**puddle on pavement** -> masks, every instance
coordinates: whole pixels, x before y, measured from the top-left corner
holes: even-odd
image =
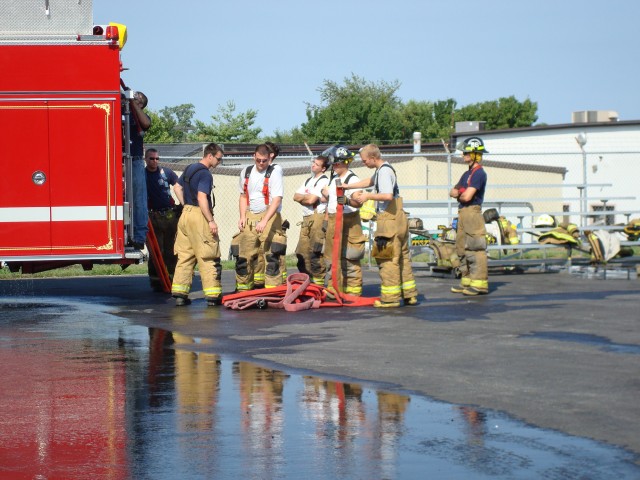
[[[0,300],[0,361],[4,374],[4,386],[0,395],[0,477],[9,478],[207,479],[211,478],[304,479],[525,478],[639,478],[640,470],[632,453],[590,440],[532,427],[498,412],[438,402],[419,396],[381,390],[370,384],[339,381],[290,373],[210,353],[216,346],[175,333],[134,326],[98,307],[81,303],[37,303],[32,299]]]
[[[626,344],[614,343],[608,338],[591,334],[585,334],[573,332],[562,332],[543,331],[539,332],[534,332],[526,335],[522,335],[522,337],[577,343],[599,347],[602,351],[614,353],[629,354],[640,354],[640,346],[633,344]]]

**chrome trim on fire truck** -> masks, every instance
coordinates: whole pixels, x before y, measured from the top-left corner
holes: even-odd
[[[39,170],[32,174],[32,180],[35,185],[43,185],[46,181],[46,174]]]
[[[46,46],[50,45],[55,46],[108,46],[118,46],[113,40],[102,40],[88,39],[83,35],[79,40],[78,35],[71,37],[55,37],[50,35],[40,38],[0,35],[0,45],[31,46],[35,45],[42,46]]]
[[[43,261],[47,262],[60,261],[75,261],[79,262],[89,260],[116,260],[124,258],[122,254],[108,254],[106,255],[46,255],[24,256],[4,256],[0,255],[0,260],[7,262],[17,263],[20,262],[30,262]],[[140,258],[140,259],[144,258],[144,253],[137,251],[138,255],[134,255],[133,252],[127,252],[124,257],[125,258],[135,259]]]

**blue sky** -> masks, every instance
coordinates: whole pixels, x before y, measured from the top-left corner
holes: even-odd
[[[251,109],[258,110],[256,125],[266,134],[289,129],[306,121],[304,105],[320,103],[318,89],[325,79],[341,83],[353,73],[372,82],[401,82],[398,96],[403,100],[436,101],[454,97],[459,106],[513,95],[520,100],[529,99],[538,103],[538,123],[569,123],[574,110],[615,110],[622,120],[640,120],[640,38],[639,31],[640,2],[633,0],[528,0],[393,0],[270,0],[184,0],[180,2],[163,0],[93,0],[95,23],[120,22],[128,26],[128,41],[122,53],[125,83],[148,94],[151,110],[192,102],[196,108],[196,117],[207,122],[220,106],[234,100],[238,113]]]

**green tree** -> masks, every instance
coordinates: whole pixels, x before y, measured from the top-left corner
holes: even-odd
[[[195,126],[195,130],[189,137],[190,141],[205,142],[234,143],[251,143],[257,141],[262,129],[258,127],[253,127],[258,111],[250,109],[245,112],[236,113],[236,104],[232,101],[228,101],[226,105],[218,107],[218,114],[211,117],[213,121],[210,125],[196,119]]]
[[[145,135],[145,142],[150,143],[177,143],[185,141],[188,131],[192,129],[192,123],[195,112],[195,108],[193,104],[181,104],[181,105],[170,107],[165,107],[158,112],[150,111],[148,113],[151,119],[151,126]]]
[[[518,101],[513,95],[509,97],[502,97],[497,100],[482,102],[468,105],[463,107],[456,111],[455,118],[456,121],[486,121],[486,130],[506,129],[510,128],[527,127],[533,125],[537,119],[537,103],[527,99],[522,102]]]
[[[320,105],[307,104],[307,122],[301,125],[300,130],[309,141],[315,143],[329,142],[362,143],[372,142],[387,143],[398,141],[403,138],[403,127],[401,119],[401,103],[396,93],[401,84],[397,81],[389,83],[382,81],[378,83],[368,82],[353,73],[350,78],[345,78],[344,85],[328,80],[324,81],[323,86],[319,89],[321,101]]]
[[[434,104],[434,120],[438,127],[437,134],[431,139],[448,139],[450,135],[455,129],[454,121],[457,102],[454,99],[450,98],[449,99],[437,101]]]
[[[277,144],[302,144],[308,140],[299,127],[295,127],[290,130],[282,130],[276,129],[273,135],[270,135],[263,138],[264,141],[271,141]]]
[[[404,128],[404,136],[407,141],[412,138],[412,133],[416,131],[420,131],[424,141],[433,140],[438,140],[442,138],[449,138],[452,131],[451,121],[456,103],[454,99],[448,99],[444,101],[431,102],[410,100],[403,106],[401,115]]]

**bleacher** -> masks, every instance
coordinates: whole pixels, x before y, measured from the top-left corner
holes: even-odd
[[[569,272],[577,266],[586,267],[590,266],[603,270],[606,278],[606,270],[623,269],[630,275],[640,263],[640,256],[635,249],[634,255],[625,257],[615,257],[605,262],[595,262],[590,254],[590,246],[583,232],[603,230],[610,233],[622,232],[623,228],[632,218],[640,216],[640,209],[626,210],[578,211],[536,211],[536,204],[549,203],[564,204],[571,201],[590,202],[599,202],[605,207],[609,201],[624,200],[635,200],[636,197],[599,195],[588,198],[578,197],[564,197],[504,198],[488,197],[483,204],[483,211],[493,207],[502,215],[512,220],[517,219],[517,233],[520,240],[519,244],[502,244],[503,239],[498,239],[497,244],[488,245],[489,265],[490,269],[517,269],[522,270],[534,268],[540,271],[545,271],[562,269]],[[552,215],[560,222],[570,217],[580,230],[581,245],[563,245],[538,243],[535,238],[551,229],[549,228],[535,228],[534,223],[536,218],[543,214]],[[436,220],[439,224],[450,225],[452,220],[457,217],[457,201],[452,200],[413,200],[404,202],[404,207],[411,217],[419,218],[426,224],[432,224]],[[421,242],[415,242],[411,247],[414,256],[421,253],[430,253],[431,260],[425,263],[432,272],[437,264],[433,250],[423,239],[429,239],[438,236],[442,230],[431,229],[410,229],[412,238],[420,238]],[[621,225],[601,224],[604,220],[594,223],[588,223],[596,219],[614,218],[622,215],[626,221]],[[492,189],[509,188],[535,188],[537,185],[492,185]],[[619,242],[621,247],[640,247],[640,242],[623,239]],[[555,187],[574,187],[582,191],[586,185],[575,184],[571,185],[551,185]],[[425,189],[426,186],[400,186],[401,190]],[[586,187],[610,187],[610,184],[591,184]],[[444,186],[438,186],[434,189],[448,189]],[[436,273],[444,269],[435,268]]]

